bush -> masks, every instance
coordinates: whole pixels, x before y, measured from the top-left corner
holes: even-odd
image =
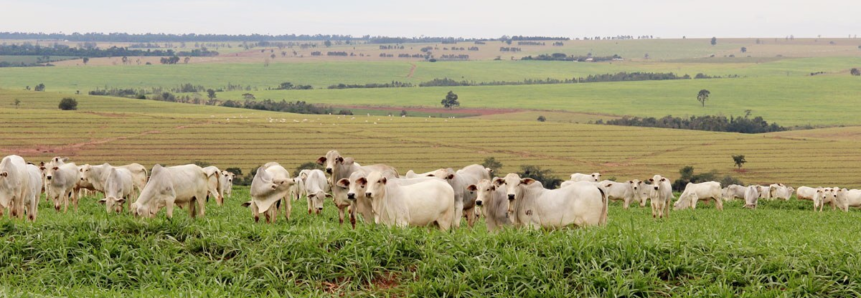
[[[722,188],[724,188],[732,184],[740,185],[744,185],[744,183],[740,180],[736,178],[726,174],[720,182]]]
[[[59,104],[59,108],[62,110],[76,110],[77,108],[78,103],[77,103],[76,99],[67,97],[61,100]]]
[[[543,169],[539,166],[527,165],[521,165],[521,172],[517,173],[523,178],[531,178],[541,182],[545,188],[552,189],[558,188],[558,187],[564,181],[560,179],[552,176],[552,170],[548,169]]]
[[[713,170],[712,171],[700,174],[694,174],[694,168],[691,166],[686,166],[679,170],[680,178],[676,180],[672,183],[672,188],[677,191],[682,192],[688,183],[698,183],[711,181],[715,181],[717,178],[717,171]]]
[[[545,122],[546,120],[546,118],[542,115],[540,115],[537,119],[537,121],[541,122]]]
[[[295,170],[293,174],[293,177],[298,177],[300,172],[303,170],[308,169],[317,169],[324,170],[323,165],[318,164],[315,162],[307,162],[298,166]]]

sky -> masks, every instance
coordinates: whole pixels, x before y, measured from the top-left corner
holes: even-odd
[[[61,33],[86,32],[269,34],[337,34],[387,36],[432,36],[489,38],[510,35],[579,37],[589,36],[650,35],[663,38],[728,37],[818,37],[846,37],[861,33],[861,0],[776,1],[770,0],[724,0],[720,1],[674,0],[547,1],[543,0],[514,1],[458,0],[413,1],[335,0],[275,1],[271,0],[146,0],[78,0],[0,0],[0,31]]]

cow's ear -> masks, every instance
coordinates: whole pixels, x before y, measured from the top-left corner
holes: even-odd
[[[381,179],[381,183],[383,184],[387,184],[387,179],[388,178],[384,177]]]
[[[469,191],[473,192],[477,190],[477,189],[476,185],[470,185],[465,188]]]
[[[529,185],[537,181],[531,178],[523,178],[525,179],[521,179],[521,183],[524,184]]]
[[[339,162],[343,162],[344,160],[344,158],[340,156],[334,159],[336,160],[334,161]]]
[[[662,182],[666,181],[666,178],[662,178],[661,177],[660,182]]]
[[[61,159],[64,163],[69,161],[69,158],[67,157],[65,157]]]
[[[610,187],[613,185],[610,183],[608,183],[604,186],[606,187]]]
[[[336,182],[336,186],[338,186],[344,188],[348,188],[350,184],[349,179],[345,178],[342,178]]]
[[[316,163],[322,165],[326,162],[327,158],[325,157],[321,157],[316,160]]]
[[[52,168],[52,169],[56,171],[56,170],[60,169],[56,166]]]
[[[330,198],[334,197],[332,195],[332,194],[327,193],[326,192],[325,197]]]
[[[453,179],[455,175],[453,174],[449,174],[444,178],[448,180],[449,180]]]
[[[240,205],[243,207],[248,207],[250,206],[252,202],[251,201],[248,201],[243,203]]]
[[[101,204],[106,204],[106,199],[102,198],[104,199],[99,200],[98,203]]]
[[[5,172],[0,172],[0,176],[5,177],[6,177],[8,176],[8,172],[4,171]]]
[[[488,174],[492,176],[493,172],[494,173],[493,169],[489,169],[489,167],[487,170]]]
[[[648,181],[650,182],[654,182],[654,179],[653,178],[649,178]]]
[[[40,167],[44,168],[45,164],[44,162],[40,162]]]
[[[500,186],[504,184],[504,180],[498,177],[497,177],[493,179],[493,183],[492,184],[496,186]]]
[[[356,182],[358,184],[367,184],[367,179],[364,177],[357,179]]]
[[[118,198],[120,199],[116,199],[116,202],[120,204],[123,204],[125,202],[125,198]]]
[[[628,183],[633,184],[635,183],[631,180],[629,180]]]

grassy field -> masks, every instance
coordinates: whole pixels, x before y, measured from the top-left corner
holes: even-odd
[[[59,155],[69,156],[81,163],[120,163],[137,162],[150,166],[156,163],[181,164],[202,160],[223,168],[238,167],[247,170],[276,159],[289,168],[314,160],[330,149],[335,149],[364,163],[389,163],[403,172],[410,169],[422,172],[441,167],[457,167],[482,162],[485,157],[492,156],[504,163],[503,172],[517,171],[521,165],[537,165],[551,169],[560,177],[575,172],[600,172],[619,179],[646,178],[658,173],[674,178],[679,168],[690,165],[700,172],[712,170],[739,177],[748,184],[781,182],[793,185],[837,185],[859,188],[861,181],[850,165],[861,161],[861,147],[857,138],[839,139],[796,137],[788,133],[755,135],[547,122],[413,117],[300,115],[118,98],[79,96],[79,112],[63,112],[55,108],[62,94],[2,90],[0,94],[0,113],[6,121],[0,127],[0,150],[5,154],[13,153],[40,160]],[[748,161],[743,172],[735,172],[731,157],[735,154],[745,154]],[[11,107],[14,97],[23,101],[19,110]]]
[[[178,212],[171,221],[161,216],[153,220],[135,219],[128,215],[108,215],[95,198],[83,198],[78,212],[56,213],[43,199],[37,223],[23,223],[7,219],[0,221],[0,290],[4,295],[97,296],[342,296],[494,297],[647,296],[778,296],[844,297],[856,295],[860,289],[858,237],[845,237],[861,231],[856,222],[861,219],[861,212],[812,212],[810,201],[761,202],[758,210],[743,209],[740,201],[730,202],[722,213],[705,204],[697,210],[672,212],[669,220],[652,220],[648,208],[623,209],[613,202],[607,227],[546,232],[507,229],[495,235],[487,232],[482,219],[473,230],[464,228],[448,233],[421,228],[397,229],[361,225],[355,230],[337,224],[337,212],[328,202],[321,216],[307,215],[304,200],[295,203],[290,222],[281,217],[274,225],[254,224],[248,209],[238,206],[248,195],[247,190],[239,187],[222,208],[210,201],[203,219],[191,220],[185,212]]]

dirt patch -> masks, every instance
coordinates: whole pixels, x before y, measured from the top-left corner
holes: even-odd
[[[19,148],[4,150],[19,155],[37,155],[46,153],[50,153],[54,155],[74,156],[77,151],[84,147],[99,145],[120,140],[124,140],[135,137],[139,137],[148,135],[162,133],[158,130],[150,130],[127,136],[109,138],[99,139],[94,139],[84,142],[63,145],[55,146],[49,146],[39,145],[29,148]],[[174,129],[179,130],[188,127],[187,125],[174,127]],[[205,124],[211,123],[210,121]]]
[[[402,107],[380,106],[341,105],[336,105],[332,108],[355,109],[359,109],[378,110],[398,112],[405,110],[408,112],[419,112],[431,114],[454,114],[474,116],[479,116],[500,114],[520,112],[524,110],[516,109],[504,109],[482,108],[464,108],[450,109],[442,108],[420,107]]]
[[[405,77],[409,78],[412,78],[417,67],[417,65],[413,63],[409,63],[411,64],[411,68],[407,76]]]

